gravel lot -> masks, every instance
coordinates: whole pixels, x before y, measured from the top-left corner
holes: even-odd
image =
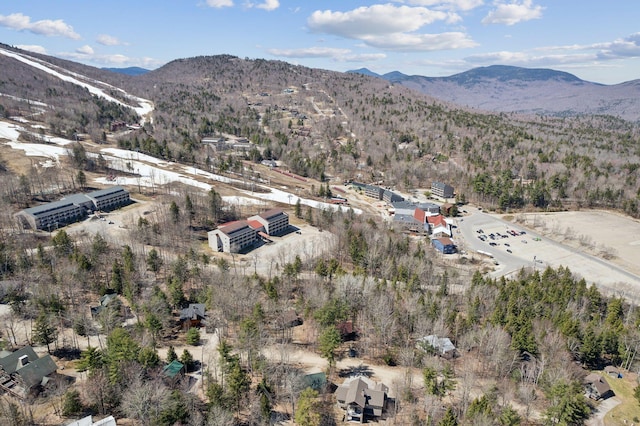
[[[461,246],[471,254],[480,250],[491,253],[499,264],[491,274],[497,276],[514,274],[522,268],[538,268],[566,266],[589,283],[595,283],[603,292],[613,295],[621,295],[636,301],[640,301],[640,267],[635,259],[640,258],[640,222],[618,215],[596,211],[519,215],[517,219],[523,223],[515,223],[514,217],[486,213],[470,207],[465,209],[469,212],[461,220],[457,219],[458,231],[454,235]],[[480,230],[486,235],[499,233],[509,237],[483,241],[479,240]],[[508,234],[508,229],[527,232],[516,237]],[[615,256],[609,259],[602,257],[606,253]],[[496,246],[491,246],[488,242],[495,242]]]

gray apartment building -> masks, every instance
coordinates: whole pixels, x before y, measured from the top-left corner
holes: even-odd
[[[130,199],[129,192],[119,186],[116,186],[91,192],[84,194],[74,194],[66,197],[60,200],[22,210],[16,216],[23,224],[33,229],[46,230],[50,230],[76,222],[82,219],[92,212],[97,211],[106,211],[115,209],[130,203]]]
[[[432,182],[431,189],[431,193],[436,196],[447,199],[454,197],[454,188],[447,184],[440,182]]]

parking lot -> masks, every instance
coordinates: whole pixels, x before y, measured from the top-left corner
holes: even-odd
[[[623,295],[640,301],[640,278],[632,272],[610,261],[590,255],[578,247],[572,247],[546,237],[529,228],[502,219],[501,216],[487,213],[467,207],[468,213],[462,220],[457,219],[456,242],[462,250],[480,258],[487,258],[489,262],[495,262],[494,269],[490,274],[496,277],[504,275],[509,276],[515,274],[523,267],[544,269],[548,266],[555,267],[566,266],[589,283],[596,283],[601,290],[609,294]]]

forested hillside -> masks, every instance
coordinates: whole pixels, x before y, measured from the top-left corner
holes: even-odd
[[[338,425],[346,414],[336,403],[335,387],[355,373],[387,380],[389,400],[380,423],[403,425],[580,425],[593,413],[596,403],[585,397],[584,377],[611,364],[629,374],[637,370],[640,317],[637,308],[622,297],[607,297],[566,268],[524,269],[510,278],[490,278],[485,263],[471,257],[447,257],[436,252],[425,237],[396,230],[378,215],[273,201],[288,213],[302,246],[308,229],[326,238],[288,261],[286,252],[261,260],[259,251],[229,255],[212,251],[206,234],[221,224],[263,212],[265,201],[244,205],[232,196],[281,189],[284,182],[316,201],[326,198],[332,186],[345,180],[375,182],[407,192],[429,188],[433,179],[448,182],[457,188],[458,200],[496,209],[555,209],[594,206],[616,209],[638,216],[640,152],[637,127],[614,117],[550,118],[481,113],[445,104],[375,78],[306,68],[279,62],[221,56],[180,59],[140,76],[118,75],[77,65],[68,68],[109,91],[121,102],[132,102],[128,94],[153,101],[153,112],[143,120],[129,107],[107,100],[44,72],[0,54],[0,109],[6,134],[20,133],[15,142],[52,146],[51,137],[66,138],[65,152],[53,166],[25,156],[1,139],[0,178],[0,342],[7,351],[31,344],[56,359],[59,375],[35,394],[23,399],[0,395],[0,424],[59,425],[89,414],[144,425],[265,425],[288,421],[301,425]],[[103,186],[114,174],[139,180],[128,187],[135,202],[119,213],[117,224],[95,220],[57,230],[37,231],[22,228],[13,214],[24,208]],[[142,185],[139,169],[115,170],[101,150],[118,147],[170,161],[173,173],[186,175],[187,165],[212,189],[181,183]],[[213,150],[202,137],[247,138],[253,147],[239,152]],[[275,181],[256,171],[261,159],[272,159],[301,179]],[[448,337],[457,349],[454,357],[417,342],[429,335]],[[180,322],[181,311],[202,303],[207,316]],[[321,371],[333,385],[312,390],[307,375]],[[323,359],[311,369],[293,359],[294,352]],[[177,359],[186,369],[170,376],[165,367]],[[629,420],[640,414],[638,402],[628,397]],[[206,180],[209,171],[229,180]]]
[[[317,178],[325,176],[368,181],[384,181],[385,185],[403,189],[429,186],[434,179],[450,182],[464,199],[500,209],[533,207],[558,209],[583,206],[619,209],[633,216],[638,216],[638,170],[640,163],[637,126],[611,116],[589,116],[574,118],[556,118],[483,113],[444,104],[400,86],[391,85],[380,79],[349,73],[345,74],[296,66],[277,61],[249,60],[226,55],[176,60],[155,71],[133,77],[92,69],[89,75],[102,81],[116,82],[131,93],[155,102],[154,121],[147,123],[144,133],[131,138],[119,138],[122,146],[181,161],[205,165],[210,154],[200,142],[202,137],[223,133],[245,137],[257,144],[258,150],[249,154],[251,159],[269,158],[281,160],[296,173]],[[58,135],[71,137],[74,132],[96,134],[107,119],[132,121],[122,110],[109,111],[107,105],[78,104],[73,93],[54,87],[48,91],[33,84],[34,80],[50,78],[35,70],[16,71],[16,77],[3,83],[15,97],[28,92],[42,102],[52,102],[51,98],[72,100],[53,114],[45,110],[43,118]],[[12,115],[15,102],[5,98],[5,116]],[[36,76],[26,81],[22,80],[31,73]]]

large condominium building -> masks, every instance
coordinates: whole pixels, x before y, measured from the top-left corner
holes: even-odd
[[[119,186],[115,186],[108,188],[90,192],[86,194],[74,194],[57,201],[22,210],[16,215],[22,222],[33,229],[50,230],[78,221],[85,217],[89,213],[97,210],[104,211],[112,210],[119,207],[130,203],[130,199],[129,192]]]
[[[249,221],[256,220],[262,224],[267,234],[271,236],[281,234],[289,228],[289,217],[282,209],[272,209],[248,218]]]
[[[208,235],[209,246],[214,250],[230,253],[237,253],[257,243],[261,238],[264,239],[270,236],[283,234],[289,227],[289,218],[287,214],[280,209],[271,209],[258,215],[252,216],[247,219],[228,223],[221,225],[215,230],[209,232]]]
[[[431,186],[431,193],[436,196],[443,198],[452,198],[454,195],[454,188],[447,184],[440,182],[433,182]]]
[[[214,250],[229,253],[237,253],[246,248],[254,244],[258,241],[258,235],[256,230],[250,226],[248,222],[244,220],[240,220],[224,224],[220,226],[215,230],[209,232],[208,235],[209,246]]]

